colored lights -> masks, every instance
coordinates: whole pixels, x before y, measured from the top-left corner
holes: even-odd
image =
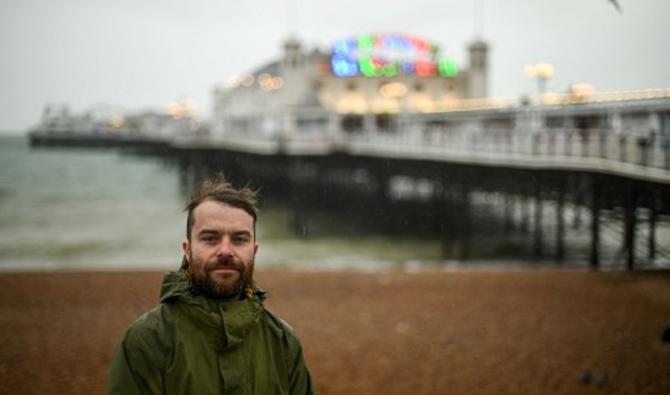
[[[418,76],[425,77],[432,76],[436,74],[436,65],[434,62],[426,60],[420,60],[415,63],[416,69],[416,73]]]
[[[444,58],[439,61],[438,67],[440,74],[446,77],[453,77],[457,76],[458,72],[458,66],[453,60]]]
[[[339,77],[352,77],[360,75],[367,77],[393,77],[400,74],[417,75],[422,77],[439,76],[450,78],[458,75],[458,68],[454,60],[443,58],[438,63],[436,59],[439,53],[439,48],[426,40],[415,36],[403,34],[383,34],[381,35],[361,35],[337,41],[332,44],[330,67],[333,74]]]
[[[332,56],[331,63],[334,73],[339,76],[344,76],[349,77],[357,75],[359,72],[357,63],[345,57],[341,56]]]

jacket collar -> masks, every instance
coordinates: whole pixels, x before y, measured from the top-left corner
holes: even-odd
[[[266,293],[262,290],[257,290],[252,298],[247,298],[240,300],[221,300],[207,297],[194,292],[190,281],[184,269],[176,272],[170,272],[165,275],[161,288],[161,303],[182,303],[193,307],[186,310],[190,316],[218,332],[223,329],[226,339],[225,343],[228,347],[242,342],[251,325],[259,320],[263,309],[263,302]]]

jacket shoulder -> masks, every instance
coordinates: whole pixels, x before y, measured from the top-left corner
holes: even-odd
[[[294,328],[285,321],[267,309],[264,309],[264,315],[269,326],[273,327],[279,333],[282,342],[286,348],[285,351],[286,363],[289,368],[289,384],[291,394],[308,394],[313,395],[315,392],[311,378],[305,362],[302,350],[302,346]]]
[[[296,330],[289,324],[278,316],[265,308],[263,310],[264,320],[267,326],[269,326],[277,336],[282,340],[292,353],[298,352],[302,347]]]
[[[266,320],[271,327],[280,333],[293,337],[298,338],[295,330],[292,326],[275,314],[266,308],[264,308],[263,311]]]
[[[129,352],[139,354],[159,365],[163,365],[165,358],[170,351],[171,347],[171,329],[173,325],[172,312],[170,306],[162,303],[141,316],[128,327],[122,340],[124,348]]]

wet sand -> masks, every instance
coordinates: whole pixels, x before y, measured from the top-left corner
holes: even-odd
[[[293,325],[300,335],[319,394],[670,394],[670,344],[661,342],[664,329],[670,325],[670,273],[625,274],[617,272],[601,273],[564,271],[372,273],[347,272],[261,271],[257,276],[259,285],[270,290],[267,306]],[[0,273],[0,394],[103,394],[107,367],[115,345],[127,325],[157,302],[162,273]]]

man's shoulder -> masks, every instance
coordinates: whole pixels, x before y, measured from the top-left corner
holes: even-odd
[[[121,368],[126,364],[134,365],[140,371],[148,369],[151,367],[162,369],[164,367],[171,349],[170,336],[165,334],[169,331],[168,325],[165,324],[165,316],[166,312],[164,306],[160,305],[142,315],[127,327],[123,336],[117,349],[117,356],[113,365],[117,368]]]
[[[135,345],[161,342],[165,337],[166,333],[174,320],[170,319],[173,314],[169,305],[161,303],[143,314],[132,323],[130,325],[125,332],[124,341],[129,344],[135,344]]]
[[[263,314],[265,322],[276,332],[279,336],[287,338],[290,342],[299,342],[298,336],[294,328],[288,323],[277,315],[266,308],[263,308]]]

